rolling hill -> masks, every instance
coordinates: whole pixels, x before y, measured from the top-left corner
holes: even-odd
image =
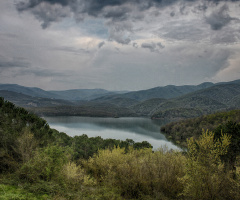
[[[27,95],[33,97],[52,98],[57,99],[61,99],[70,101],[85,100],[90,100],[101,97],[102,96],[113,95],[125,93],[125,91],[110,91],[102,89],[75,89],[71,90],[55,91],[46,91],[39,88],[33,87],[28,87],[22,86],[15,84],[0,84],[0,90],[10,91],[19,93]]]
[[[47,91],[43,90],[39,88],[33,87],[28,87],[22,86],[15,84],[0,84],[0,90],[2,90],[14,92],[23,94],[34,97],[50,98],[61,99],[61,97],[57,95]]]
[[[100,103],[111,104],[122,107],[129,107],[135,105],[139,103],[140,102],[134,99],[118,96],[104,96],[99,98],[98,98],[91,101],[92,103],[96,103],[96,104]]]
[[[171,85],[166,86],[162,87],[156,87],[151,89],[125,93],[120,95],[122,97],[133,99],[140,101],[143,101],[155,98],[159,98],[168,99],[175,98],[179,96],[181,96],[188,93],[203,89],[213,86],[215,84],[206,82],[196,86],[192,85],[177,86]]]
[[[152,115],[161,104],[167,101],[166,99],[158,98],[152,98],[154,99],[150,99],[139,103],[131,106],[129,107],[136,112],[138,114],[142,116],[146,116],[148,117]]]
[[[235,101],[239,100],[240,90],[240,83],[229,83],[227,84],[219,84],[209,88],[200,90],[174,99],[169,100],[163,103],[158,107],[156,111],[152,116],[154,118],[169,118],[167,117],[181,118],[194,117],[206,114],[209,114],[218,111],[228,110],[240,108],[240,105]]]
[[[65,100],[59,99],[53,99],[47,98],[35,97],[12,91],[0,90],[0,97],[4,97],[4,99],[5,99],[15,104],[15,105],[27,108],[34,107],[53,107],[67,105],[73,105],[73,103]]]
[[[156,118],[165,118],[169,119],[190,118],[221,111],[236,109],[240,108],[240,80],[228,82],[223,82],[215,84],[206,82],[196,86],[187,85],[183,86],[174,86],[172,85],[133,92],[112,92],[101,89],[87,89],[56,91],[47,91],[37,88],[31,88],[10,84],[0,84],[0,95],[6,99],[13,102],[17,105],[30,109],[32,111],[42,115],[67,115],[113,117],[134,116],[138,116]]]
[[[73,90],[55,91],[49,91],[52,93],[56,95],[61,97],[61,99],[69,100],[73,101],[84,100],[92,100],[103,96],[114,95],[118,93],[119,92],[111,92],[107,90],[101,89],[73,89]]]

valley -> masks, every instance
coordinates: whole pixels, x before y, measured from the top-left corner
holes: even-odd
[[[152,88],[147,90],[133,91],[110,91],[102,89],[79,89],[60,91],[46,91],[39,88],[33,88],[12,84],[0,84],[0,96],[1,96],[17,105],[25,108],[32,112],[42,116],[79,116],[102,117],[146,117],[154,119],[169,119],[173,120],[196,117],[221,111],[226,111],[240,108],[240,80],[217,83],[216,84],[208,82],[197,85],[188,85],[180,86],[168,85],[168,86]]]

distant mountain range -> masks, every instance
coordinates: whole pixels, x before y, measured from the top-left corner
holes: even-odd
[[[157,87],[150,89],[146,90],[142,90],[134,92],[130,92],[120,95],[123,97],[134,99],[139,101],[150,100],[148,99],[158,98],[169,99],[184,95],[185,94],[210,87],[214,85],[215,84],[207,82],[196,86],[192,85],[188,85],[180,86],[169,85],[164,87]]]
[[[236,109],[240,108],[240,80],[218,83],[217,84],[206,82],[196,86],[192,85],[177,86],[171,85],[161,87],[157,87],[146,90],[128,92],[124,91],[110,91],[102,89],[79,89],[60,91],[46,91],[39,88],[26,87],[14,84],[0,84],[0,96],[1,96],[19,106],[27,108],[40,115],[67,115],[112,117],[133,116],[142,116],[156,118],[189,118],[211,113],[218,111]]]
[[[47,98],[32,96],[16,92],[5,90],[0,90],[0,96],[5,98],[7,100],[19,106],[27,108],[34,107],[52,107],[66,105],[74,105],[74,103],[72,102],[61,99]]]
[[[124,93],[124,91],[122,92],[115,91],[117,92],[108,91],[103,89],[76,89],[60,91],[46,91],[39,88],[33,87],[26,87],[15,84],[0,84],[0,90],[3,90],[10,91],[23,94],[34,97],[49,98],[60,99],[72,101],[83,100],[90,100],[103,96],[108,95],[119,94]]]
[[[56,97],[61,97],[59,98],[72,101],[83,100],[91,100],[104,96],[120,94],[124,93],[125,92],[111,91],[110,91],[102,89],[72,89],[74,90],[56,91],[48,91],[51,93],[56,95]]]

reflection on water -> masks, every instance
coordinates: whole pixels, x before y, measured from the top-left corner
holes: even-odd
[[[59,131],[64,132],[71,136],[86,134],[90,137],[100,136],[105,139],[110,138],[124,140],[128,138],[133,140],[137,142],[147,141],[153,145],[154,149],[156,149],[162,146],[166,146],[169,148],[177,149],[177,147],[167,140],[165,136],[160,133],[160,129],[161,125],[165,124],[167,121],[159,120],[153,120],[145,118],[100,118],[68,116],[62,117],[45,117],[51,128],[57,129]]]

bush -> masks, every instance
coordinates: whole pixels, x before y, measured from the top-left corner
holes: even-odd
[[[25,180],[28,182],[35,182],[39,180],[50,181],[57,178],[62,169],[65,163],[66,164],[67,163],[69,154],[68,153],[68,149],[62,147],[56,146],[50,146],[36,150],[32,159],[31,159],[22,166],[18,173],[20,178]]]
[[[128,153],[125,153],[125,149],[118,148],[112,150],[100,150],[99,153],[90,158],[85,164],[86,169],[97,179],[99,183],[117,189],[120,194],[126,198],[143,199],[147,198],[147,196],[156,198],[160,196],[167,198],[167,197],[172,198],[176,197],[179,192],[182,192],[183,187],[177,179],[184,175],[184,168],[185,157],[178,152],[170,152],[161,150],[157,152],[153,153],[151,149],[147,149],[135,150],[131,147]]]

